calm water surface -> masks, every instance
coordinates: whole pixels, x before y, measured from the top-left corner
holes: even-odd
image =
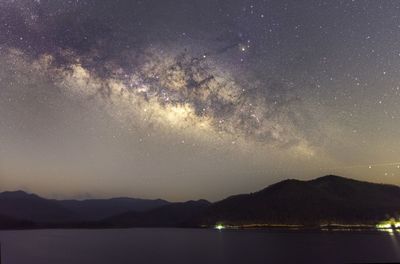
[[[146,229],[136,229],[90,230],[43,230],[21,231],[0,231],[0,239],[2,246],[2,264],[100,264],[129,264],[174,263],[178,264],[201,263],[302,263],[391,262],[400,261],[400,235],[378,232],[286,232],[255,230],[231,230],[173,229],[150,228]]]

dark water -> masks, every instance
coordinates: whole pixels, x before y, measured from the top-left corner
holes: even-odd
[[[400,261],[400,235],[381,232],[287,232],[252,230],[227,230],[177,229],[116,229],[112,230],[45,230],[23,231],[0,231],[0,238],[2,245],[2,264],[116,264],[166,263],[187,264],[194,263],[310,263],[383,262]]]

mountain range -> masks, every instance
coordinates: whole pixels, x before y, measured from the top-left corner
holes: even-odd
[[[170,203],[161,199],[152,200],[120,197],[122,198],[101,199],[79,200],[62,200],[46,199],[34,194],[29,194],[22,191],[7,191],[0,193],[0,215],[7,216],[16,219],[21,219],[38,223],[56,223],[77,222],[81,221],[90,222],[99,221],[109,217],[131,211],[140,212],[147,211]]]
[[[254,226],[287,226],[292,225],[307,226],[336,225],[374,225],[379,222],[391,218],[398,218],[400,213],[400,187],[393,185],[370,183],[332,175],[329,175],[312,180],[304,181],[290,179],[279,182],[254,193],[235,195],[214,203],[203,200],[173,203],[160,199],[152,200],[128,198],[121,198],[86,200],[61,200],[47,199],[20,191],[0,193],[0,228],[84,227],[211,227],[217,225],[221,225],[241,227]]]
[[[286,180],[272,185],[258,192],[233,196],[215,203],[207,209],[197,223],[204,225],[214,225],[219,222],[228,225],[238,225],[238,226],[263,224],[272,225],[304,225],[308,226],[336,224],[375,224],[383,219],[393,217],[398,218],[400,211],[400,187],[392,185],[369,183],[332,175],[328,175],[310,181]]]

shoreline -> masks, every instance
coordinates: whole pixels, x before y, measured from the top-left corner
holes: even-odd
[[[354,231],[355,232],[366,231],[379,232],[400,233],[400,227],[390,228],[378,228],[373,225],[326,225],[318,227],[294,225],[267,225],[253,224],[255,225],[233,226],[226,226],[222,227],[214,226],[194,226],[190,227],[188,226],[184,227],[180,226],[134,226],[130,227],[124,226],[75,226],[46,226],[26,227],[4,228],[0,228],[0,231],[21,231],[44,230],[100,230],[123,229],[201,229],[222,231],[239,230],[253,230],[276,231],[300,231],[323,232],[350,232]]]

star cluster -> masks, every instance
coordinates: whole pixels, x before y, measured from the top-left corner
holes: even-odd
[[[78,195],[86,189],[89,183],[101,179],[92,192],[101,196],[118,194],[169,197],[173,199],[193,198],[204,195],[216,198],[225,194],[215,190],[222,188],[226,194],[253,190],[279,179],[288,178],[309,178],[331,173],[380,182],[398,183],[399,140],[400,50],[396,45],[400,39],[400,4],[396,1],[312,1],[305,3],[293,1],[219,1],[209,0],[175,1],[13,0],[0,0],[0,161],[2,165],[0,173],[4,185],[13,188],[32,188],[48,194],[50,189],[68,196]],[[56,190],[56,182],[61,179],[69,179],[67,192]]]

